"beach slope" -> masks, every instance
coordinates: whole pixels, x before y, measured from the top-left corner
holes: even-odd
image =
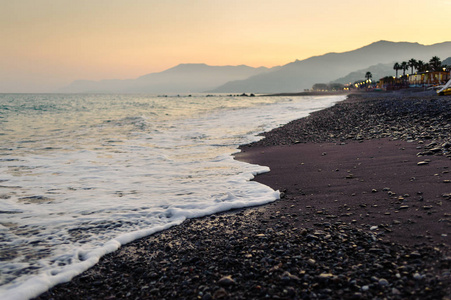
[[[242,147],[236,159],[269,166],[272,171],[258,176],[256,180],[282,192],[282,199],[268,205],[188,220],[181,225],[134,242],[103,258],[99,264],[66,284],[62,284],[41,295],[38,299],[106,299],[129,298],[154,299],[380,299],[449,299],[451,261],[449,257],[451,209],[451,157],[451,98],[416,94],[349,95],[347,100],[267,133],[261,141]]]

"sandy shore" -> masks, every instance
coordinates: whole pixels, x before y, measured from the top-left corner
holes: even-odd
[[[415,94],[350,95],[348,100],[265,134],[265,139],[253,144],[242,146],[237,159],[269,166],[272,172],[258,176],[256,180],[283,192],[283,198],[269,205],[225,213],[188,221],[179,226],[134,242],[103,258],[98,265],[65,284],[60,285],[41,295],[38,299],[263,299],[446,299],[450,295],[451,179],[451,97],[440,97]]]

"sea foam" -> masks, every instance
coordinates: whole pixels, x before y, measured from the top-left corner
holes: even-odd
[[[300,97],[294,98],[272,97],[187,97],[161,98],[143,95],[10,95],[0,95],[0,104],[9,105],[8,110],[2,111],[2,144],[0,151],[0,210],[2,218],[0,222],[0,251],[5,258],[0,263],[0,299],[27,299],[38,295],[56,284],[65,282],[96,264],[101,257],[132,241],[179,224],[188,218],[194,218],[232,209],[264,204],[279,199],[279,192],[251,180],[255,175],[269,171],[268,167],[248,164],[234,160],[232,156],[237,150],[238,145],[258,140],[257,134],[306,115],[311,112],[331,105],[344,97]]]

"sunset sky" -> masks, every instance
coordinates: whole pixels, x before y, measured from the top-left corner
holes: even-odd
[[[418,42],[427,45],[451,40],[451,0],[381,0],[377,1],[333,0],[306,1],[294,0],[0,0],[0,92],[50,92],[77,79],[87,79],[94,80],[135,78],[145,74],[162,71],[181,63],[205,63],[211,65],[235,65],[244,64],[255,67],[262,66],[270,67],[330,52],[342,52],[356,49],[379,40]]]

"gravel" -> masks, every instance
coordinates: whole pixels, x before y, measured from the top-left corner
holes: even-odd
[[[360,229],[334,218],[303,228],[294,225],[292,219],[300,217],[275,211],[275,203],[260,207],[223,213],[203,218],[187,220],[181,225],[131,243],[102,258],[99,264],[67,283],[56,286],[36,299],[300,299],[450,299],[451,263],[447,248],[429,242],[413,246],[380,239],[376,234],[378,228]],[[325,142],[345,143],[350,140],[364,141],[368,139],[385,138],[423,142],[419,156],[437,155],[450,157],[451,97],[421,96],[413,94],[372,94],[366,95],[350,95],[349,99],[332,107],[269,132],[262,141],[244,147],[283,145]],[[369,193],[386,193],[390,190],[375,190]]]

